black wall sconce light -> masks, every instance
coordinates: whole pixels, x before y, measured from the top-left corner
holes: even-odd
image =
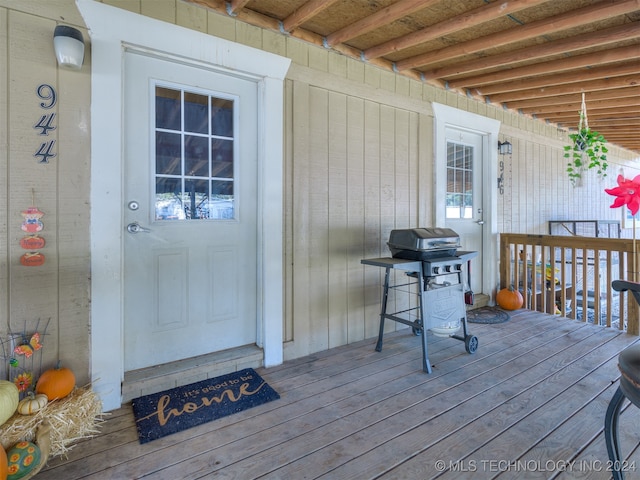
[[[512,154],[512,145],[511,143],[507,141],[503,142],[498,141],[498,150],[499,154],[503,155],[507,155]]]
[[[81,69],[84,58],[84,50],[85,46],[82,34],[78,29],[69,26],[61,25],[57,25],[54,31],[54,48],[58,64],[63,67],[77,70]]]

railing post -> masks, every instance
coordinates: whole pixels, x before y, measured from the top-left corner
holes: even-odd
[[[510,266],[511,262],[510,256],[511,246],[509,242],[502,241],[502,237],[500,237],[500,260],[499,273],[500,281],[498,290],[508,287],[512,283],[510,278],[511,272]]]

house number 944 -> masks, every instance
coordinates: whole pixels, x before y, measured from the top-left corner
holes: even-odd
[[[51,85],[45,84],[40,84],[36,90],[36,94],[41,101],[39,106],[46,111],[51,109],[56,105],[57,99],[57,95],[55,90]],[[49,132],[57,128],[55,124],[56,112],[49,112],[43,114],[33,127],[38,133],[38,135],[46,137],[49,136]],[[50,139],[42,142],[34,155],[38,159],[38,163],[49,163],[49,159],[56,157],[55,148],[56,140]]]

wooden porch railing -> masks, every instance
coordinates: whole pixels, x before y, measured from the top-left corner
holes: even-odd
[[[525,299],[522,307],[620,329],[634,335],[640,335],[640,309],[631,294],[615,292],[611,287],[612,281],[618,279],[640,281],[638,274],[638,262],[640,243],[631,239],[541,235],[513,234],[500,234],[500,288],[511,286],[519,289]]]

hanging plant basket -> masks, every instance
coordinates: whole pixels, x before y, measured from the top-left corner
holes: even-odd
[[[576,186],[581,179],[584,172],[588,170],[595,169],[597,174],[600,178],[606,177],[606,171],[608,166],[606,140],[603,135],[589,128],[588,124],[585,100],[583,92],[582,99],[582,109],[580,113],[580,120],[577,132],[568,135],[573,144],[564,146],[564,157],[569,160],[567,167],[567,172],[572,185]]]

